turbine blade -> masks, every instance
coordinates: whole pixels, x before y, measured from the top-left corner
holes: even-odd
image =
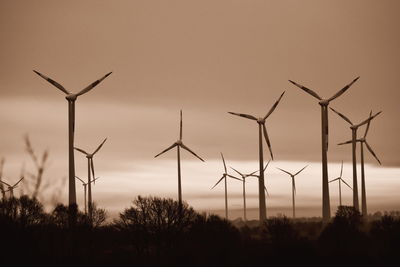
[[[351,125],[353,125],[353,123],[344,115],[334,109],[330,107],[331,110],[333,111],[342,118],[346,121]]]
[[[253,120],[256,120],[257,122],[257,118],[254,117],[254,116],[246,114],[231,112],[227,112],[230,114],[242,117]]]
[[[109,72],[109,73],[105,75],[101,78],[92,83],[88,86],[79,92],[77,95],[78,96],[82,95],[90,91],[91,90],[101,82],[113,72]]]
[[[74,148],[74,149],[86,155],[89,155],[87,152],[82,149],[75,147]]]
[[[239,181],[243,182],[243,180],[234,176],[227,174],[227,176],[233,179],[239,180]]]
[[[225,173],[227,173],[226,163],[225,162],[224,157],[222,151],[221,153],[220,151],[223,162],[224,168]]]
[[[351,83],[350,83],[340,90],[334,95],[330,98],[328,99],[328,103],[329,102],[335,99],[341,95],[349,89],[360,77],[355,78]]]
[[[277,169],[281,170],[281,171],[286,173],[291,176],[293,175],[291,173],[287,171],[277,167]]]
[[[268,118],[273,111],[275,110],[284,94],[285,94],[285,90],[280,96],[276,102],[274,104],[266,115],[265,114],[264,120]]]
[[[182,140],[183,135],[182,128],[182,109],[180,112],[180,139],[178,140]]]
[[[329,142],[329,122],[328,118],[329,119],[327,107],[325,105],[324,109],[325,108],[324,116],[325,116],[325,131],[326,139],[325,137],[326,141],[326,150],[328,150]]]
[[[85,184],[85,182],[77,176],[74,177],[83,183],[81,184]]]
[[[186,146],[182,143],[180,146],[192,154],[199,159],[204,162],[205,161],[194,152],[191,150]]]
[[[106,141],[107,139],[106,137],[104,140],[93,153],[94,156],[101,148]]]
[[[168,151],[178,145],[175,143],[173,144],[169,147],[164,150],[155,156],[155,158]]]
[[[265,171],[269,165],[271,160],[269,160],[265,166],[263,170],[265,173]]]
[[[351,186],[346,182],[342,179],[339,179],[352,190],[353,190]]]
[[[11,187],[15,188],[24,178],[25,177],[21,177],[20,180],[19,180]]]
[[[295,180],[293,176],[293,185],[294,193],[296,196],[296,189]]]
[[[352,142],[352,140],[350,140],[345,142],[339,143],[338,144],[338,145],[351,144]]]
[[[367,147],[367,148],[374,157],[378,162],[381,166],[381,162],[375,153],[366,141],[365,143]]]
[[[211,189],[215,188],[225,177],[224,174],[218,181]]]
[[[242,177],[246,176],[245,175],[241,173],[237,170],[232,167],[230,167],[230,168],[240,175]]]
[[[35,70],[33,70],[34,72],[47,81],[57,88],[63,92],[68,95],[71,94],[68,90],[65,89],[62,85],[50,78],[40,73]]]
[[[364,136],[364,140],[365,139],[369,130],[371,120],[369,120],[367,124],[367,125],[363,138]],[[370,118],[372,115],[372,111],[371,109],[369,116]]]
[[[11,187],[11,185],[1,180],[0,181],[0,182],[8,186],[9,187]]]
[[[264,137],[267,143],[267,145],[269,149],[272,161],[273,159],[273,155],[270,141],[268,135],[265,124],[264,123],[262,127],[263,129]]]
[[[340,177],[338,178],[336,178],[328,182],[330,183],[335,181],[341,179]]]
[[[95,185],[95,181],[99,179],[101,177],[98,177],[96,178],[91,181],[90,182],[90,183],[94,183]]]
[[[367,119],[360,123],[355,126],[358,127],[359,127],[367,123],[373,119],[381,113],[383,111],[381,111],[375,114],[371,117],[371,116]]]
[[[94,167],[93,158],[90,159],[91,169],[92,175],[92,179],[94,179],[95,175]]]
[[[289,80],[289,82],[290,82],[298,87],[307,93],[320,100],[322,100],[322,99],[317,93],[310,89],[293,81]]]
[[[252,176],[257,172],[260,170],[257,170],[253,172],[245,176]],[[265,169],[264,168],[264,170],[265,170]]]
[[[265,185],[264,184],[264,189],[267,194],[268,197],[270,197],[269,193]]]
[[[343,169],[343,162],[342,160],[341,165],[340,177],[342,177]]]
[[[295,174],[293,175],[295,176],[302,172],[308,165],[307,165],[304,167],[299,171]]]

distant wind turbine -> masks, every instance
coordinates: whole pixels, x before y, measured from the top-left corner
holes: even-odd
[[[317,93],[310,89],[293,81],[288,80],[293,84],[312,96],[318,99],[321,107],[321,117],[322,149],[322,183],[323,191],[322,193],[323,197],[322,210],[323,216],[323,220],[325,223],[328,222],[331,216],[330,211],[330,199],[329,195],[328,174],[328,163],[327,156],[329,135],[328,124],[328,108],[329,103],[340,96],[349,89],[352,84],[356,82],[360,77],[356,77],[351,83],[347,85],[330,98],[326,99],[322,99]]]
[[[285,90],[264,117],[257,118],[251,115],[239,113],[232,112],[228,112],[228,113],[248,119],[253,120],[257,122],[259,127],[259,170],[260,174],[259,181],[259,217],[260,223],[266,220],[267,217],[266,212],[266,205],[264,189],[265,189],[265,185],[263,167],[264,167],[263,152],[263,144],[262,137],[263,133],[268,146],[270,153],[272,159],[273,159],[273,155],[270,142],[265,124],[267,119],[275,109],[279,103],[285,92]]]
[[[369,118],[358,124],[354,124],[344,115],[332,108],[330,109],[333,111],[343,119],[351,125],[350,128],[352,131],[352,152],[353,174],[353,205],[355,209],[359,210],[358,192],[357,177],[357,166],[356,153],[357,131],[359,127],[365,124],[366,124],[381,113],[381,111],[371,116],[371,113]]]
[[[179,207],[182,208],[182,199],[181,178],[181,169],[180,164],[181,166],[180,159],[180,148],[182,148],[186,150],[202,161],[204,162],[204,160],[195,153],[189,148],[185,145],[183,144],[182,139],[183,135],[182,131],[182,109],[180,112],[180,132],[179,139],[170,146],[155,156],[155,158],[175,147],[177,147],[177,152],[178,172],[178,195]]]
[[[94,182],[96,180],[100,178],[98,177],[92,180],[88,183],[86,183],[81,179],[77,176],[75,176],[76,178],[77,179],[82,182],[82,184],[84,188],[84,204],[85,214],[87,214],[87,196],[86,198],[87,192],[87,185]]]
[[[228,207],[227,190],[227,177],[241,181],[243,181],[242,180],[227,173],[227,170],[224,158],[222,152],[221,155],[223,162],[224,168],[224,172],[222,176],[217,182],[211,189],[215,188],[222,180],[224,180],[225,186],[225,216],[228,221]]]
[[[78,97],[90,91],[113,72],[110,72],[101,78],[92,83],[88,86],[82,90],[77,93],[73,93],[64,88],[62,85],[48,77],[34,70],[34,72],[57,88],[67,95],[66,99],[68,102],[68,106],[69,142],[69,204],[70,208],[74,205],[76,205],[76,199],[75,176],[74,149],[74,142],[75,120],[75,102]],[[75,224],[76,219],[74,214],[69,214],[69,218],[70,224]]]
[[[93,153],[89,153],[82,149],[75,147],[76,150],[86,155],[86,157],[88,161],[88,182],[86,183],[88,186],[88,205],[89,217],[90,221],[92,219],[93,211],[92,193],[91,190],[91,182],[93,182],[97,179],[92,180],[91,176],[91,174],[94,179],[95,175],[93,159],[94,155],[99,151],[106,141],[107,139],[106,137],[103,142],[99,145]]]
[[[0,165],[0,190],[2,194],[2,199],[5,199],[5,194],[6,192],[4,188],[4,184],[1,182],[3,177],[3,171],[5,160],[4,158],[1,158]]]
[[[295,196],[296,192],[295,177],[296,176],[304,170],[308,165],[307,165],[300,170],[297,173],[293,174],[287,171],[280,168],[276,168],[289,175],[291,175],[290,176],[292,180],[292,196],[293,214],[293,218],[295,218]]]
[[[352,189],[350,185],[349,185],[342,179],[343,167],[343,162],[342,160],[340,175],[339,177],[334,179],[328,182],[330,183],[336,181],[340,182],[339,183],[339,205],[342,206],[341,188],[341,182],[342,182],[346,185],[351,189]]]
[[[15,197],[14,196],[14,192],[13,191],[24,178],[25,177],[21,176],[20,180],[19,180],[13,185],[11,185],[3,181],[0,181],[0,182],[4,184],[9,188],[4,192],[9,192],[10,199],[11,198]]]
[[[362,193],[361,197],[362,207],[362,212],[363,216],[367,216],[367,211],[366,192],[365,180],[364,159],[364,143],[369,151],[378,162],[380,164],[382,163],[381,162],[377,156],[368,143],[366,139],[369,130],[371,119],[367,124],[366,130],[363,137],[362,138],[355,140],[360,143],[361,151],[361,181]],[[350,139],[349,141],[337,144],[340,145],[349,144],[353,142]],[[372,114],[372,110],[370,113],[370,118]]]

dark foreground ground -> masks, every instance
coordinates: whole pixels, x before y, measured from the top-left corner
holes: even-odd
[[[257,222],[233,224],[216,216],[199,214],[185,204],[181,213],[177,202],[170,199],[137,197],[133,202],[132,206],[121,213],[119,219],[109,224],[104,224],[106,211],[94,208],[92,224],[84,214],[78,213],[76,227],[68,227],[68,209],[60,204],[52,213],[45,213],[40,203],[23,195],[20,199],[8,199],[0,201],[0,252],[1,266],[196,266],[283,266],[295,264],[301,266],[397,266],[400,253],[400,220],[397,214],[385,215],[372,221],[364,220],[352,207],[342,206],[329,224],[323,225],[321,221],[292,220],[285,218],[270,219],[260,226]]]

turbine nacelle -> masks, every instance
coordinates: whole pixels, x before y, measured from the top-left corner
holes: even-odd
[[[68,101],[76,101],[77,97],[78,97],[77,94],[70,94],[65,97]]]
[[[180,140],[178,140],[175,142],[175,144],[180,146],[184,143]]]
[[[261,117],[257,119],[257,123],[260,124],[265,124],[265,118],[263,118]]]
[[[330,101],[326,99],[322,99],[324,100],[319,101],[319,105],[324,106],[328,106]]]

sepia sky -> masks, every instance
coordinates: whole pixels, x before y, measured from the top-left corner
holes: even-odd
[[[244,171],[257,170],[258,135],[256,122],[229,115],[228,111],[264,116],[282,92],[287,91],[275,112],[266,120],[275,158],[267,175],[266,185],[270,187],[271,199],[267,201],[267,212],[290,214],[290,179],[277,171],[276,166],[294,171],[310,163],[304,174],[304,189],[299,176],[298,193],[299,216],[320,216],[321,206],[321,128],[320,107],[315,99],[287,81],[291,79],[314,90],[327,99],[355,78],[361,78],[343,95],[329,104],[357,123],[367,118],[370,110],[384,112],[371,122],[368,141],[383,163],[380,167],[370,154],[366,153],[367,181],[370,210],[398,209],[400,184],[399,98],[400,68],[399,1],[275,1],[213,0],[191,1],[182,0],[156,1],[42,1],[0,0],[0,120],[1,124],[0,155],[6,158],[4,176],[15,181],[24,161],[27,169],[33,168],[24,150],[23,135],[28,133],[37,151],[50,150],[50,163],[45,176],[56,183],[67,175],[67,102],[61,92],[31,71],[35,69],[59,82],[70,91],[77,92],[110,71],[112,75],[90,92],[77,100],[75,145],[91,151],[107,136],[108,140],[95,159],[96,172],[101,178],[94,189],[94,199],[102,206],[115,211],[122,210],[137,194],[176,197],[176,150],[154,159],[155,155],[177,140],[179,132],[179,109],[183,110],[183,141],[204,159],[205,163],[198,161],[189,154],[183,153],[183,198],[197,209],[218,211],[223,209],[223,187],[209,190],[222,174],[223,168],[219,153],[223,152],[228,162]],[[351,182],[351,146],[337,147],[337,143],[349,140],[352,135],[347,123],[330,111],[329,177],[336,178],[340,170],[340,160],[345,161],[346,181]],[[232,181],[230,209],[241,209],[241,187]],[[86,158],[76,153],[76,174],[86,176]],[[250,208],[258,208],[256,183],[249,182]],[[337,204],[337,184],[330,186],[332,210]],[[77,182],[78,202],[82,197],[81,186]],[[351,193],[343,190],[346,200],[350,205]],[[66,193],[59,199],[66,202]]]

